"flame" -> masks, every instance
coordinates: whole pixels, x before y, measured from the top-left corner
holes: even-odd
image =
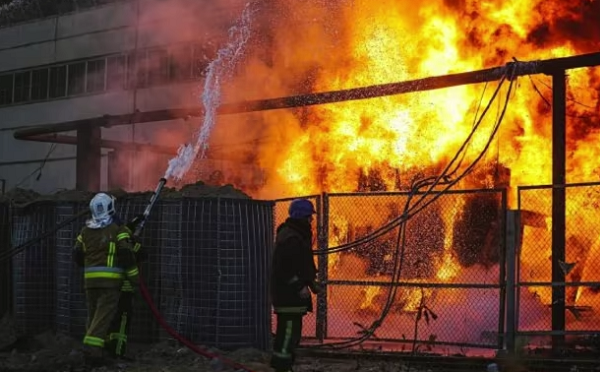
[[[355,0],[335,2],[274,2],[264,16],[270,26],[260,30],[265,36],[227,92],[230,100],[275,97],[306,91],[331,91],[480,69],[504,64],[512,59],[531,60],[561,57],[600,50],[600,28],[597,20],[600,4],[599,0],[561,1],[504,1],[446,0],[442,2],[414,2]],[[414,176],[437,174],[453,156],[472,130],[475,114],[490,98],[496,83],[487,85],[465,86],[433,91],[256,114],[217,127],[212,141],[225,141],[235,133],[273,138],[247,150],[248,156],[266,176],[266,181],[252,195],[261,199],[330,192],[379,191],[405,189]],[[544,76],[520,77],[498,136],[481,162],[484,176],[468,178],[459,186],[473,188],[492,188],[503,183],[496,175],[500,165],[508,169],[509,207],[517,208],[517,185],[550,184],[552,171],[551,140],[551,80]],[[567,182],[584,182],[599,180],[600,132],[600,68],[569,70],[568,83],[568,108],[569,112]],[[522,281],[550,281],[551,192],[531,198],[523,208],[539,212],[546,220],[547,229],[526,227],[521,256]],[[581,280],[600,281],[600,271],[589,269],[591,264],[600,262],[600,243],[585,243],[598,232],[594,206],[583,206],[590,197],[580,196],[568,202],[567,218],[574,221],[568,229],[571,244],[589,248],[568,251],[568,259],[581,265],[577,274]],[[379,226],[388,220],[381,203],[353,204],[331,205],[329,245],[334,246],[352,240],[352,229],[360,225]],[[444,240],[435,262],[435,279],[444,282],[457,281],[463,269],[455,252],[458,239],[453,232],[456,221],[466,208],[465,199],[458,198],[453,208],[443,210]],[[496,101],[468,148],[463,164],[470,164],[484,147],[502,105]],[[343,255],[330,255],[329,274],[334,277],[370,277]],[[365,288],[359,307],[365,309],[380,307],[384,292],[380,286]],[[405,310],[417,308],[422,294],[418,289],[403,289],[399,296]],[[578,288],[574,297],[577,303],[599,298],[593,292]],[[548,304],[551,299],[551,289],[531,288],[541,303]],[[249,167],[239,167],[239,173],[248,172]],[[368,181],[364,187],[359,180],[364,176]],[[418,283],[428,278],[406,280]],[[383,274],[378,280],[390,279]]]

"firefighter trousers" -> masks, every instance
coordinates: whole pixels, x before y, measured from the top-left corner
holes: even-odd
[[[133,293],[132,291],[122,291],[119,298],[118,305],[118,309],[112,322],[110,328],[106,348],[109,353],[114,357],[121,357],[125,356],[127,349],[128,336],[131,324]]]
[[[83,342],[85,346],[103,349],[107,338],[111,323],[118,309],[118,303],[121,292],[119,287],[114,288],[94,288],[86,289],[86,299],[88,312],[88,316],[86,328],[86,333]]]
[[[276,318],[277,325],[275,337],[273,345],[273,351],[271,359],[271,367],[277,372],[286,372],[291,371],[295,360],[295,352],[301,340],[302,331],[303,313],[277,313]]]

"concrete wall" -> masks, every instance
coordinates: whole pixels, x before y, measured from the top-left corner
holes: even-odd
[[[49,157],[53,160],[44,165],[43,176],[38,182],[33,176],[22,182],[28,175],[39,167],[50,151],[52,144],[36,142],[15,140],[13,136],[14,130],[28,126],[96,117],[106,114],[115,115],[131,113],[133,106],[133,91],[117,91],[103,94],[51,101],[11,106],[0,108],[0,178],[7,181],[6,189],[11,189],[20,183],[19,187],[32,189],[42,193],[52,192],[58,189],[71,189],[75,187],[75,146],[57,144]],[[196,105],[200,104],[192,92],[197,91],[198,83],[193,83],[154,87],[138,90],[136,107],[141,111]],[[191,135],[190,127],[200,122],[188,123],[179,120],[175,121],[138,124],[130,126],[121,126],[103,130],[103,138],[107,139],[148,144],[157,144],[155,132],[167,129]],[[158,166],[166,167],[168,161],[165,156],[157,157],[150,154],[143,154],[149,159],[142,159],[138,153],[136,161],[140,164],[154,163]],[[137,187],[144,172],[140,170],[131,172],[130,184]],[[107,188],[107,169],[106,158],[103,158],[103,171],[101,177],[102,188]],[[182,94],[188,99],[181,101],[182,91],[190,94]],[[68,135],[77,135],[69,132],[61,134]]]
[[[136,46],[136,19],[138,19],[137,48],[168,45],[181,42],[204,39],[208,29],[221,38],[226,32],[226,25],[239,15],[243,1],[229,3],[227,8],[216,8],[214,1],[206,0],[205,3],[212,13],[200,20],[183,5],[176,12],[170,8],[163,11],[159,7],[167,3],[156,0],[140,0],[139,13],[137,18],[135,2],[115,3],[85,11],[21,24],[8,28],[0,29],[0,73],[73,60],[96,57],[134,50]],[[43,193],[75,187],[75,146],[14,140],[13,131],[22,127],[95,117],[107,114],[124,114],[132,112],[133,108],[143,111],[199,105],[198,93],[202,83],[197,81],[137,90],[134,104],[134,90],[124,90],[92,95],[0,107],[0,179],[7,180],[7,190],[15,187],[30,188]],[[153,132],[158,127],[189,132],[190,124],[177,121],[113,128],[103,131],[104,138],[147,143],[153,140]],[[166,156],[156,156],[145,161],[155,162],[157,167],[166,166]],[[102,185],[106,188],[107,176],[107,159],[103,157]],[[42,176],[36,181],[37,170],[45,158],[49,158],[42,169]],[[133,172],[130,181],[135,184],[137,176]],[[197,6],[201,3],[197,0],[185,0],[190,1]]]

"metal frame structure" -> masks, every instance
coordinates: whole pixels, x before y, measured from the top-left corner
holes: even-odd
[[[560,260],[565,262],[566,252],[565,242],[566,224],[563,219],[563,235],[558,237],[562,245],[555,247],[556,235],[555,227],[552,225],[552,276],[550,282],[529,282],[521,280],[521,263],[520,256],[523,243],[523,230],[526,224],[521,214],[522,208],[521,197],[522,193],[531,190],[552,190],[552,200],[557,194],[563,198],[562,205],[566,210],[566,190],[581,187],[600,187],[600,182],[539,185],[518,186],[518,210],[509,212],[507,218],[508,227],[507,234],[507,251],[509,256],[507,271],[507,287],[514,288],[511,292],[510,304],[507,315],[511,317],[508,321],[507,333],[511,333],[511,339],[514,343],[514,336],[552,336],[552,344],[555,349],[563,343],[566,335],[592,335],[597,334],[599,330],[583,331],[566,330],[565,316],[567,308],[566,301],[566,287],[600,287],[600,282],[566,282],[566,275],[562,267],[555,268],[557,261],[555,254],[562,255]],[[552,287],[552,331],[525,331],[520,329],[518,316],[520,312],[520,289],[530,287]],[[557,203],[552,202],[552,216],[556,213],[555,209]],[[554,251],[558,247],[558,252]],[[557,276],[557,271],[561,272]],[[561,323],[556,323],[557,319]],[[514,348],[514,344],[510,345]]]
[[[397,198],[406,198],[411,193],[405,192],[376,192],[340,193],[325,193],[318,195],[296,196],[314,201],[318,212],[316,220],[317,226],[317,251],[318,279],[327,287],[331,286],[338,287],[355,287],[376,286],[384,288],[394,287],[403,288],[425,288],[441,290],[462,290],[485,289],[498,290],[498,299],[497,336],[494,341],[478,343],[439,341],[434,342],[435,346],[452,346],[464,348],[489,349],[503,349],[506,339],[505,313],[507,315],[506,294],[507,290],[505,269],[507,257],[506,252],[506,238],[504,233],[506,224],[507,197],[507,189],[497,189],[446,190],[445,195],[461,196],[476,195],[497,195],[499,201],[500,217],[500,245],[499,270],[497,283],[476,282],[444,283],[433,279],[418,283],[405,280],[393,283],[388,280],[382,281],[371,281],[347,279],[343,280],[331,278],[328,271],[329,263],[329,256],[326,252],[330,247],[329,241],[330,235],[330,219],[333,215],[330,207],[336,199],[348,197],[354,199],[365,197],[385,198],[390,202]],[[303,337],[308,340],[315,340],[320,343],[347,340],[339,335],[332,335],[328,330],[329,306],[328,289],[316,296],[316,303],[314,337],[311,330],[307,331],[310,336]],[[414,340],[410,337],[403,337],[399,334],[397,338],[388,338],[376,337],[376,343],[410,344],[414,342],[418,344],[427,343],[427,340]],[[276,204],[287,204],[296,198],[286,198],[275,200]],[[285,216],[280,216],[281,221],[275,221],[281,223]],[[347,309],[350,313],[353,309]],[[357,223],[362,221],[352,221]]]
[[[366,87],[261,100],[238,102],[223,104],[217,111],[222,115],[300,107],[346,101],[358,100],[488,82],[500,80],[509,70],[514,77],[538,74],[552,75],[552,136],[552,181],[554,185],[564,185],[566,172],[566,70],[600,65],[600,51],[576,56],[526,62],[511,62],[506,65],[482,70]],[[80,188],[97,189],[99,183],[98,176],[89,174],[99,173],[100,148],[117,146],[125,149],[132,148],[130,143],[115,143],[111,146],[93,133],[92,128],[105,127],[176,119],[202,115],[202,109],[190,108],[154,111],[127,115],[107,116],[83,120],[39,126],[16,131],[13,136],[17,139],[39,141],[43,138],[51,140],[43,135],[51,135],[60,132],[78,130],[78,135],[76,139],[78,149],[77,183]],[[565,260],[565,188],[555,187],[552,196],[552,280],[556,283],[564,283],[565,277],[558,262]],[[552,313],[553,348],[560,349],[564,345],[565,317],[564,286],[553,286]],[[82,152],[94,149],[93,153],[85,157]],[[56,136],[52,142],[63,143]]]

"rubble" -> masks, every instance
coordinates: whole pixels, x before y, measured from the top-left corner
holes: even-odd
[[[171,188],[165,188],[160,196],[163,198],[175,198],[184,197],[189,198],[212,197],[232,198],[239,199],[250,199],[250,197],[242,191],[237,189],[232,185],[229,184],[221,186],[215,186],[207,184],[201,181],[193,184],[184,185],[179,191]]]
[[[18,338],[18,334],[15,326],[13,317],[8,314],[5,314],[0,321],[0,351],[4,350],[10,347],[16,343]]]
[[[161,199],[198,198],[212,198],[217,197],[233,199],[250,199],[251,197],[232,185],[214,186],[200,181],[193,184],[184,185],[179,189],[165,187],[161,194]],[[43,195],[31,190],[16,188],[9,191],[3,195],[0,195],[0,203],[5,202],[9,202],[19,207],[28,205],[35,202],[46,201],[62,201],[87,202],[93,197],[94,193],[74,190],[62,190],[53,194],[47,195]],[[123,198],[144,198],[149,199],[153,192],[153,190],[142,192],[135,192],[129,193],[122,189],[108,190],[107,192],[118,199]]]
[[[179,345],[173,340],[167,340],[154,345],[131,345],[130,361],[123,362],[113,361],[102,367],[91,367],[85,365],[80,345],[77,341],[59,334],[45,333],[33,338],[30,349],[22,350],[15,349],[8,353],[0,354],[0,370],[7,372],[61,372],[65,371],[114,372],[126,371],[143,372],[232,372],[239,371],[228,366],[219,359],[210,360],[198,355]],[[377,371],[408,371],[400,362],[381,362],[350,359],[327,359],[313,358],[300,355],[297,360],[294,370],[298,372],[347,372],[354,371],[358,372]],[[239,363],[249,368],[254,372],[273,372],[269,365],[269,354],[255,349],[241,349],[227,353],[213,348],[203,348],[208,351]],[[417,372],[427,371],[411,368],[410,371]]]

